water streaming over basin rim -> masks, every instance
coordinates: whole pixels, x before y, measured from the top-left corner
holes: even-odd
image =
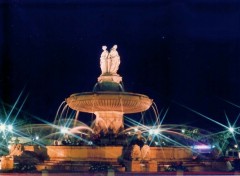
[[[151,99],[147,96],[142,94],[138,94],[129,92],[115,92],[106,91],[102,92],[86,92],[73,94],[69,97],[65,99],[69,107],[77,111],[90,113],[94,113],[100,111],[114,111],[121,112],[125,114],[136,113],[146,111],[152,104],[153,100]]]

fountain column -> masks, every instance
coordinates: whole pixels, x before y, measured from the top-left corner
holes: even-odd
[[[96,116],[95,124],[94,127],[94,131],[99,132],[100,132],[102,129],[104,133],[106,133],[110,130],[111,131],[115,134],[116,134],[124,128],[123,121],[123,113],[121,112],[109,111],[107,112],[103,111],[99,111],[94,113]]]

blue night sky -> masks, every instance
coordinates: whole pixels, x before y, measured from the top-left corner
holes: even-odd
[[[221,127],[184,107],[186,106],[226,125],[227,121],[224,112],[228,115],[230,122],[234,122],[240,112],[240,80],[240,1],[226,0],[134,0],[126,1],[118,0],[114,1],[98,0],[7,0],[0,2],[0,100],[5,104],[13,105],[23,89],[23,93],[18,108],[28,94],[29,96],[22,110],[46,120],[52,122],[60,103],[71,94],[79,92],[91,91],[101,72],[99,65],[99,59],[102,51],[101,46],[106,44],[109,50],[116,43],[121,59],[121,64],[118,73],[123,77],[123,81],[126,91],[146,94],[155,101],[159,110],[170,108],[163,123],[186,123],[190,125],[204,127],[210,130]]]

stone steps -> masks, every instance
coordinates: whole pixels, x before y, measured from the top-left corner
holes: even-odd
[[[53,171],[78,171],[85,172],[89,171],[90,167],[94,164],[100,164],[98,165],[104,164],[112,166],[116,171],[124,172],[125,171],[125,167],[124,167],[118,163],[114,162],[113,163],[109,162],[92,162],[74,161],[46,161],[43,163],[37,164],[36,167],[38,171],[48,170]]]

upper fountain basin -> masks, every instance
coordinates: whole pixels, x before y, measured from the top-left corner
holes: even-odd
[[[125,114],[142,112],[148,110],[152,103],[152,99],[145,95],[127,92],[110,92],[103,91],[105,92],[88,92],[72,94],[70,97],[66,98],[66,101],[69,107],[77,111],[91,113],[93,113],[101,111],[114,111],[121,112]]]

